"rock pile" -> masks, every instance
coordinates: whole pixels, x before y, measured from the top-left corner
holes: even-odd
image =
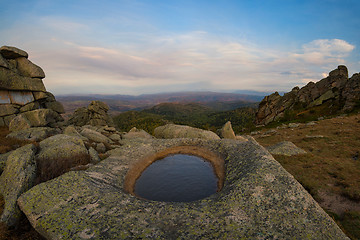
[[[328,77],[325,78],[316,83],[310,82],[305,86],[301,88],[297,87],[293,88],[292,91],[281,96],[276,92],[264,98],[259,105],[256,115],[256,124],[267,124],[273,121],[276,121],[284,117],[286,110],[292,110],[298,108],[305,108],[318,106],[328,101],[331,101],[333,105],[338,107],[342,111],[351,111],[360,99],[360,74],[358,73],[354,74],[351,78],[348,78],[348,71],[346,66],[340,65],[338,68],[330,72]]]
[[[107,113],[109,109],[109,106],[104,103],[100,101],[92,101],[87,108],[83,107],[76,110],[73,115],[69,118],[68,123],[72,125],[81,126],[87,125],[98,126],[114,126],[114,123],[112,119]]]
[[[64,113],[64,109],[61,103],[57,102],[54,96],[49,92],[47,92],[42,80],[45,76],[44,72],[41,68],[30,61],[26,52],[14,47],[4,46],[0,48],[0,126],[9,126],[12,119],[16,117],[18,114],[31,111],[37,109],[50,109],[59,114]]]

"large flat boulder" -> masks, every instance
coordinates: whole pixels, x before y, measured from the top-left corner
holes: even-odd
[[[20,195],[25,192],[33,186],[34,180],[36,176],[36,168],[35,155],[36,149],[33,144],[29,144],[16,150],[12,152],[7,156],[6,165],[2,174],[0,177],[0,192],[3,196],[5,201],[4,210],[1,216],[0,221],[5,223],[8,226],[16,226],[19,222],[21,216],[21,212],[17,205],[17,200]]]
[[[43,70],[38,66],[31,62],[31,61],[24,57],[21,57],[16,59],[17,64],[17,68],[21,75],[26,77],[37,78],[45,78],[45,74]]]
[[[0,84],[3,89],[12,90],[16,90],[37,91],[41,91],[45,92],[46,90],[44,85],[42,79],[38,78],[34,78],[22,76],[15,72],[5,68],[0,67]]]
[[[168,125],[161,126],[154,129],[154,136],[157,138],[171,139],[172,138],[194,138],[209,139],[207,140],[214,139],[221,139],[218,135],[213,132],[196,128],[190,127],[190,126],[171,124],[166,124]]]
[[[18,200],[18,204],[36,230],[48,239],[348,239],[336,224],[297,181],[262,147],[253,141],[185,139],[142,139],[124,141],[122,147],[111,151],[111,156],[85,171],[77,172],[69,172],[57,178],[34,187],[22,195]],[[159,202],[142,200],[126,192],[124,185],[126,175],[150,156],[161,153],[170,149],[187,147],[191,149],[200,148],[217,156],[224,161],[225,177],[222,190],[207,198],[191,202]]]
[[[10,46],[3,46],[1,47],[0,48],[0,53],[4,58],[9,59],[15,59],[21,57],[28,58],[28,53],[18,48]]]
[[[107,137],[99,132],[96,131],[88,128],[84,128],[80,133],[80,134],[88,139],[97,143],[111,144],[112,142],[112,140]]]
[[[267,149],[271,154],[279,155],[290,156],[301,154],[305,154],[308,153],[304,150],[298,147],[293,143],[288,141],[284,141],[282,142],[281,142],[271,146],[268,146]]]

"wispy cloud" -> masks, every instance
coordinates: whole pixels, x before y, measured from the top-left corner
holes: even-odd
[[[288,51],[281,49],[265,48],[256,44],[224,36],[219,36],[203,31],[194,31],[183,33],[166,33],[158,34],[131,32],[126,36],[126,42],[106,44],[101,41],[88,40],[85,33],[93,34],[94,29],[87,25],[66,19],[49,17],[42,17],[38,23],[44,26],[37,28],[33,31],[26,30],[26,25],[18,25],[9,36],[14,36],[16,31],[27,31],[27,39],[7,39],[26,47],[31,45],[30,57],[45,70],[47,76],[45,83],[48,89],[56,93],[66,93],[83,91],[105,93],[126,93],[157,92],[173,90],[230,90],[243,89],[266,90],[288,90],[297,85],[302,85],[311,80],[316,81],[321,79],[324,73],[329,71],[341,64],[345,63],[347,58],[356,47],[342,39],[317,39],[302,45],[298,50]]]

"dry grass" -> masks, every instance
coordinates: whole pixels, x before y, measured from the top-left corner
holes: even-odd
[[[63,174],[76,167],[90,163],[90,158],[89,154],[83,154],[74,157],[68,158],[63,158],[41,159],[37,159],[37,177],[35,183],[38,184],[52,179],[62,175]]]
[[[32,143],[34,142],[30,141],[24,140],[20,140],[13,138],[6,138],[6,134],[7,136],[10,132],[7,127],[0,127],[0,154],[2,154],[18,148],[27,144]]]
[[[360,239],[359,231],[354,231],[357,227],[359,223],[360,209],[360,159],[359,155],[360,147],[360,114],[356,114],[351,116],[328,119],[318,121],[316,125],[312,126],[308,126],[302,125],[298,128],[290,129],[277,129],[277,133],[269,137],[254,136],[261,145],[266,146],[272,145],[281,141],[291,141],[297,146],[308,152],[307,154],[289,157],[274,155],[275,159],[302,184],[319,203],[324,209],[337,214],[336,220],[342,228],[354,239]],[[349,203],[345,210],[341,201],[345,201]],[[322,138],[310,138],[308,137],[322,134]],[[358,216],[358,218],[351,218],[347,215],[350,211],[353,216]],[[329,197],[327,196],[332,196],[332,204],[328,205]],[[265,133],[269,129],[264,129],[260,131]],[[337,195],[339,200],[334,200]]]

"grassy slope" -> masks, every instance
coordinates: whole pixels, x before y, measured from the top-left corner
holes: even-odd
[[[281,141],[290,141],[299,147],[307,151],[308,154],[290,157],[280,156],[274,156],[282,165],[289,172],[307,189],[320,204],[325,209],[332,215],[347,234],[353,239],[360,239],[360,159],[359,155],[360,147],[360,114],[356,114],[348,117],[340,117],[318,121],[316,125],[312,126],[301,125],[299,128],[276,129],[276,134],[264,134],[269,128],[261,130],[262,134],[255,135],[256,140],[263,146],[272,145]],[[310,138],[306,136],[322,135],[322,138]]]

